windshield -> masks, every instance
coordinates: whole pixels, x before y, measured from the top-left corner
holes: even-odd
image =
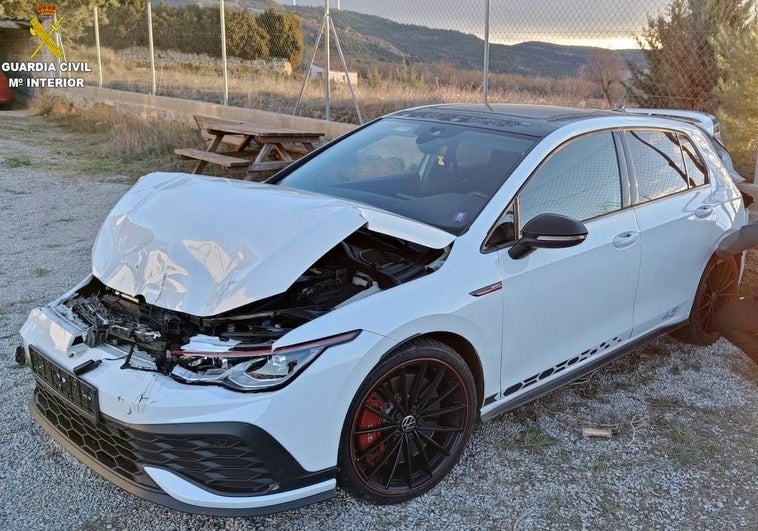
[[[381,120],[332,145],[313,158],[272,183],[352,200],[383,209],[442,229],[456,235],[460,235],[476,217],[537,140],[533,137],[443,123],[390,118]]]

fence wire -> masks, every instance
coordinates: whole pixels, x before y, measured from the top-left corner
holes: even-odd
[[[430,103],[482,100],[485,85],[489,102],[518,102],[597,107],[648,106],[716,111],[715,86],[719,83],[715,47],[722,29],[754,15],[754,1],[666,0],[538,0],[531,2],[472,0],[331,0],[327,24],[326,0],[225,0],[211,0],[201,3],[152,3],[152,28],[148,23],[149,2],[142,0],[124,5],[98,9],[101,66],[87,82],[111,88],[291,113],[356,123],[361,112],[368,119],[402,107]],[[68,44],[69,54],[96,65],[94,10],[89,13]],[[224,10],[228,82],[223,81],[221,6]],[[485,22],[489,18],[488,83],[484,84]],[[149,45],[151,28],[154,46],[152,57]]]

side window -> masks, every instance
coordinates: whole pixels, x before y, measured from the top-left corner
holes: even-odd
[[[638,203],[642,203],[688,189],[687,173],[676,133],[646,130],[628,131],[627,137],[632,164],[638,187]]]
[[[705,163],[698,153],[691,141],[685,136],[680,134],[679,139],[684,159],[690,186],[700,186],[706,183],[707,172]]]
[[[518,197],[519,223],[521,227],[538,214],[551,213],[566,215],[582,221],[621,209],[622,203],[620,173],[616,149],[612,133],[604,132],[582,137],[567,144],[551,155],[532,176]]]

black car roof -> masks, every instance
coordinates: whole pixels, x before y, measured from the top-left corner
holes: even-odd
[[[577,121],[605,116],[618,116],[617,112],[588,109],[583,109],[554,106],[511,104],[444,104],[438,105],[419,107],[396,112],[390,116],[444,122],[488,128],[527,135],[541,138],[563,126]]]

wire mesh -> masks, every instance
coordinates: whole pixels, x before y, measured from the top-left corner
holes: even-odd
[[[718,44],[725,30],[739,31],[755,18],[755,0],[539,0],[527,3],[508,0],[382,0],[225,0],[207,0],[201,3],[176,1],[152,4],[156,94],[220,103],[224,101],[220,6],[224,3],[229,104],[286,113],[297,112],[302,115],[329,119],[357,123],[354,96],[367,120],[396,109],[420,104],[465,101],[483,101],[485,6],[490,5],[488,102],[516,102],[614,108],[618,105],[691,109],[716,113],[721,96],[718,90],[724,79]],[[124,90],[153,92],[146,0],[103,7],[99,10],[103,86]],[[78,15],[81,24],[69,32],[69,39],[80,59],[95,64],[93,11],[86,16]],[[329,24],[325,24],[326,2],[330,1]],[[97,72],[89,82],[97,83]]]
[[[337,120],[355,121],[347,79],[356,87],[359,101],[370,118],[399,107],[424,103],[480,100],[483,81],[485,0],[421,0],[411,3],[400,0],[331,0],[330,18],[337,35],[331,32],[328,55],[323,31],[326,0],[296,0],[267,3],[263,0],[238,0],[225,2],[225,23],[230,83],[230,103],[291,113],[297,96],[299,81],[305,76],[315,80],[305,93],[300,113],[323,118],[324,79],[329,77]],[[490,101],[520,101],[595,106],[617,106],[623,102],[709,109],[710,101],[698,101],[682,83],[640,90],[644,77],[634,86],[633,69],[643,76],[650,60],[639,48],[640,43],[657,44],[644,36],[648,22],[671,12],[668,0],[592,1],[543,0],[530,3],[490,1]],[[219,0],[199,4],[174,2],[152,6],[157,93],[216,102],[222,101],[221,34]],[[126,90],[150,91],[148,37],[146,1],[100,9],[101,46],[106,50],[102,66],[106,86]],[[692,29],[676,55],[691,67],[688,77],[696,90],[713,85],[706,51],[697,48],[710,46],[708,24]],[[91,48],[95,42],[91,19],[78,43]],[[317,50],[314,45],[321,30],[322,37]],[[701,75],[700,86],[690,79]],[[329,59],[331,74],[324,74]]]

